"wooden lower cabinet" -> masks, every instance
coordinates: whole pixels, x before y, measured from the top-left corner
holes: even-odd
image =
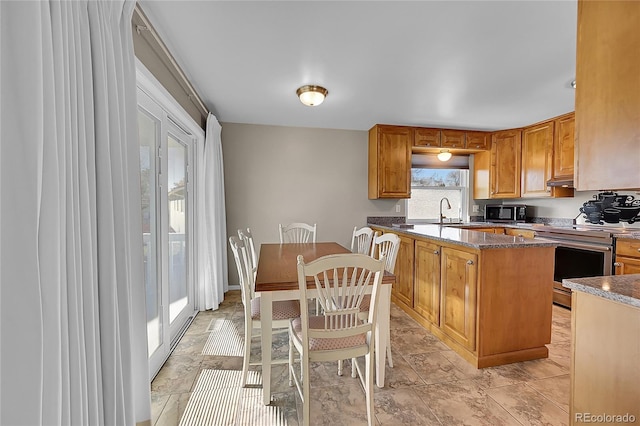
[[[551,330],[554,247],[533,247],[477,249],[452,242],[437,240],[398,231],[401,241],[396,267],[396,280],[392,292],[392,301],[428,330],[474,366],[480,368],[548,357],[546,344],[550,343]]]
[[[630,423],[635,425],[640,417],[640,370],[637,363],[640,358],[640,308],[587,293],[573,290],[572,295],[572,341],[570,415],[570,425],[580,425],[586,423],[585,415],[632,416],[636,420],[612,419],[598,422],[607,425]]]
[[[616,256],[614,264],[615,270],[615,275],[636,274],[640,274],[640,240],[634,239],[618,239],[616,242]]]
[[[414,239],[404,236],[399,234],[400,240],[400,245],[395,267],[396,283],[392,288],[392,296],[409,307],[413,307],[414,296],[413,293],[414,285],[413,281],[414,277]]]
[[[442,293],[441,304],[441,327],[445,333],[466,348],[471,350],[475,350],[476,323],[477,270],[477,255],[472,253],[450,248],[443,248],[441,262],[441,289]]]
[[[441,249],[439,245],[419,240],[415,242],[415,268],[414,291],[414,309],[416,313],[431,323],[437,326],[440,324],[440,302],[441,292],[440,275],[441,271],[440,267]]]

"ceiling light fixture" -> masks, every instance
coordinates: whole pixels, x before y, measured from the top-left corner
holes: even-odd
[[[306,85],[297,89],[296,93],[303,104],[307,106],[316,106],[321,104],[324,100],[328,93],[328,90],[323,87],[315,85]]]
[[[438,160],[445,162],[451,159],[452,155],[448,150],[441,150],[437,155]]]

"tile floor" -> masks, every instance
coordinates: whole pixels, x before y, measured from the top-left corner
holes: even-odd
[[[552,341],[549,346],[550,358],[476,370],[397,307],[392,305],[391,313],[393,368],[387,368],[385,388],[375,388],[375,425],[565,425],[569,424],[570,311],[554,305],[553,310]],[[298,425],[301,412],[297,392],[288,386],[286,365],[273,366],[272,406],[262,405],[260,366],[252,367],[247,388],[239,387],[242,359],[243,311],[238,291],[230,291],[218,311],[200,312],[152,383],[152,424],[157,426],[218,425]],[[367,425],[364,394],[358,380],[350,377],[350,368],[346,364],[344,377],[337,376],[335,363],[312,365],[311,416],[313,425]],[[287,335],[284,331],[274,338],[274,356],[287,357]],[[259,359],[259,339],[254,339],[252,353]]]

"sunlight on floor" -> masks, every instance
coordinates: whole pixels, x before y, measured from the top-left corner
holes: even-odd
[[[265,425],[286,426],[287,422],[281,408],[276,406],[265,406],[262,402],[262,389],[259,387],[241,388],[240,384],[242,372],[235,370],[223,370],[203,369],[195,385],[179,424],[181,426],[220,425],[228,424],[249,425]],[[261,374],[256,371],[248,371],[248,383],[261,383]]]
[[[213,319],[209,325],[207,331],[210,332],[201,355],[228,356],[237,356],[242,357],[244,349],[244,339],[235,325],[232,321],[225,319]]]

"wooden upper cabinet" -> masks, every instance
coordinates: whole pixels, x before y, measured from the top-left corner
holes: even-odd
[[[468,131],[470,132],[466,132],[466,148],[471,149],[488,150],[489,148],[490,138],[488,133],[484,132],[472,132]]]
[[[554,125],[554,121],[549,121],[525,128],[522,130],[521,197],[551,197],[551,187],[547,187],[547,181],[551,178],[552,170],[552,157],[553,147]]]
[[[429,128],[414,128],[414,135],[413,146],[418,147],[441,147],[441,129]]]
[[[477,153],[473,154],[473,199],[487,199],[491,198],[490,179],[491,151],[482,151]]]
[[[640,54],[640,1],[594,1],[578,0],[578,9],[575,113],[576,153],[575,186],[577,190],[626,189],[640,188]]]
[[[520,198],[521,162],[521,131],[519,130],[509,130],[496,132],[492,134],[491,160],[489,178],[490,176],[490,198]]]
[[[441,130],[441,147],[452,148],[466,148],[466,132],[458,130]]]
[[[558,179],[574,179],[574,147],[575,113],[572,113],[555,119],[554,128],[555,128],[553,154],[553,178]]]
[[[368,187],[369,185],[368,195],[369,199],[386,198],[410,198],[411,148],[413,137],[413,131],[412,127],[380,125],[375,125],[369,132],[369,161],[368,166],[369,172]]]

